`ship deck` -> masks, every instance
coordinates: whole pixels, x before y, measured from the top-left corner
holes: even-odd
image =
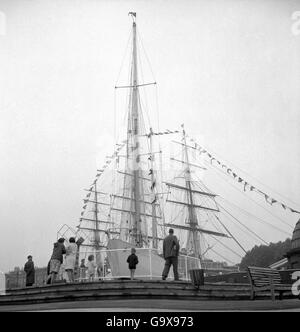
[[[250,301],[250,284],[226,284],[208,283],[197,289],[190,283],[181,281],[143,280],[107,280],[88,283],[57,284],[26,288],[9,290],[6,295],[0,296],[0,311],[25,311],[29,310],[70,311],[82,310],[89,311],[141,311],[187,311],[218,310],[300,310],[300,301],[288,294],[284,300],[272,302],[268,293],[259,296],[258,300]]]

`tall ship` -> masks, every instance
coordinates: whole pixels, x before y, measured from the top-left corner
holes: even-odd
[[[131,12],[132,23],[129,80],[126,84],[114,87],[127,91],[126,120],[126,127],[123,140],[116,143],[115,149],[106,159],[103,166],[98,169],[94,180],[86,191],[79,222],[76,231],[66,225],[58,232],[61,237],[74,232],[76,237],[81,239],[77,261],[77,268],[82,259],[86,260],[92,254],[95,258],[99,278],[127,278],[128,274],[127,258],[132,248],[136,249],[139,260],[136,272],[136,277],[155,279],[161,277],[164,264],[162,253],[162,243],[170,228],[174,229],[180,244],[179,267],[180,279],[189,280],[189,270],[202,268],[206,270],[215,269],[219,271],[226,270],[226,264],[219,267],[208,257],[212,252],[225,262],[227,253],[240,257],[246,253],[246,248],[224,220],[230,218],[241,231],[261,243],[265,242],[261,236],[247,224],[242,222],[232,214],[217,193],[205,184],[205,174],[210,169],[216,170],[217,174],[228,178],[239,186],[242,193],[260,194],[271,206],[276,204],[299,215],[299,211],[272,197],[252,184],[233,169],[227,166],[224,161],[200,145],[194,138],[190,137],[183,124],[179,124],[178,128],[167,129],[162,131],[146,123],[142,93],[146,89],[156,88],[157,82],[142,81],[140,73],[140,60],[136,17],[136,13]],[[281,227],[275,223],[272,227],[287,234],[286,225]]]

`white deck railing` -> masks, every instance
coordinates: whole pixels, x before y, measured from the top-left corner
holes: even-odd
[[[101,279],[104,280],[108,280],[124,278],[130,278],[130,271],[128,268],[127,258],[131,253],[131,248],[126,249],[104,249],[91,251],[80,253],[79,258],[79,274],[77,277],[77,281],[84,282],[92,281]],[[136,248],[136,254],[140,260],[135,273],[135,279],[161,279],[165,261],[164,260],[157,249],[149,248]],[[183,255],[178,256],[178,271],[180,280],[186,281],[190,280],[189,270],[201,268],[200,260],[194,257]],[[96,266],[94,279],[89,278],[88,272],[85,268],[80,268],[81,259],[85,259],[85,267],[87,263],[89,254],[94,256],[94,262]],[[173,269],[171,266],[168,279],[173,279]],[[114,259],[116,265],[120,265],[112,269],[109,264],[112,264]],[[64,273],[64,278],[67,276]]]

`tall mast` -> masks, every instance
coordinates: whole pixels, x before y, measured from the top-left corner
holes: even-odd
[[[95,224],[95,233],[94,237],[95,245],[95,249],[98,251],[100,248],[100,235],[99,228],[98,211],[98,202],[97,191],[97,187],[96,182],[94,186],[95,190],[95,196],[94,194],[95,203],[95,208],[94,212]]]
[[[134,212],[135,210],[132,231],[132,236],[133,244],[138,247],[142,247],[141,223],[140,194],[140,168],[139,164],[140,152],[140,144],[139,140],[140,128],[139,103],[138,82],[137,57],[136,23],[135,21],[136,13],[130,13],[133,19],[133,39],[132,58],[131,81],[131,115],[131,119],[130,119],[132,131],[131,134],[132,139],[133,161],[132,165],[133,167],[133,184]]]
[[[189,158],[186,143],[186,136],[184,128],[183,129],[184,151],[186,161],[185,176],[185,181],[187,189],[187,193],[189,205],[188,206],[189,224],[190,228],[188,232],[188,236],[187,240],[188,247],[192,242],[192,248],[194,252],[195,257],[200,258],[201,260],[201,256],[200,237],[199,232],[197,229],[198,224],[197,215],[194,207],[194,203],[192,190],[191,183],[191,172],[189,164]]]
[[[154,188],[153,189],[153,193],[154,193],[153,197],[152,206],[152,247],[154,248],[158,248],[157,228],[156,206],[156,196]],[[153,184],[155,180],[154,171],[154,162],[153,143],[152,139],[153,133],[153,131],[151,127],[149,136],[150,140],[150,147],[151,155],[150,153],[151,165],[151,183]]]

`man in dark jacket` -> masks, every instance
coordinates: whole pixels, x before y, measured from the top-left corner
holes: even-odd
[[[35,272],[34,263],[30,254],[27,258],[28,260],[25,265],[24,268],[24,270],[26,274],[26,287],[29,287],[33,285],[35,281]]]
[[[65,239],[64,238],[60,238],[54,245],[53,251],[50,262],[50,268],[51,280],[51,284],[55,282],[56,277],[59,272],[60,267],[63,262],[63,256],[66,252],[66,250],[64,244]]]
[[[177,238],[174,234],[173,235],[174,231],[175,230],[171,229],[169,231],[169,235],[164,239],[163,244],[163,256],[165,260],[165,266],[162,275],[162,279],[164,280],[167,278],[171,265],[173,265],[174,278],[175,280],[179,280],[178,271],[178,264],[179,246],[179,242]]]

